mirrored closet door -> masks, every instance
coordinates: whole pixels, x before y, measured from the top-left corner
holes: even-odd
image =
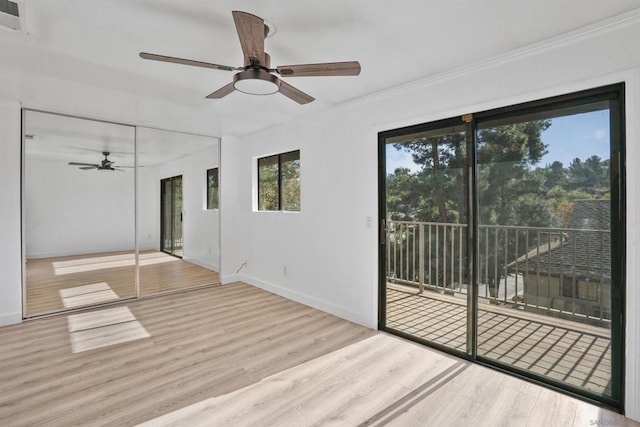
[[[138,130],[138,194],[139,206],[138,229],[140,277],[140,295],[149,295],[208,285],[219,282],[219,215],[218,202],[219,144],[216,138],[141,127]]]
[[[150,295],[177,291],[219,283],[219,142],[217,138],[111,123],[31,110],[23,110],[23,314],[27,318]]]
[[[118,300],[136,296],[135,277],[135,169],[135,127],[26,110],[23,117],[24,141],[23,189],[24,267],[24,316],[28,317]]]

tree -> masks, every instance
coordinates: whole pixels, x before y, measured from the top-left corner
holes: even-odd
[[[544,174],[534,172],[533,168],[547,152],[540,135],[552,124],[549,120],[540,120],[493,127],[481,130],[478,135],[479,191],[479,222],[484,225],[546,226],[552,216],[546,207],[544,185]],[[480,269],[484,269],[491,296],[496,298],[500,281],[510,254],[519,254],[525,250],[526,239],[517,239],[515,234],[493,228],[486,233],[480,236],[480,245],[490,246],[490,250],[480,253]]]
[[[535,121],[483,129],[478,134],[478,144],[480,219],[483,224],[516,225],[546,225],[551,215],[546,207],[544,184],[545,173],[533,173],[532,168],[546,153],[546,148],[541,139],[541,133],[550,126],[550,121]],[[412,140],[394,144],[395,148],[410,153],[416,165],[420,165],[420,170],[413,174],[407,169],[398,169],[387,178],[388,210],[391,219],[401,217],[443,223],[466,223],[466,141],[464,132],[453,132],[448,134],[435,136],[419,136]],[[504,258],[505,243],[509,253],[518,253],[509,237],[498,236],[498,249],[481,261],[488,265],[493,265]],[[488,280],[497,287],[502,269],[498,268],[497,276],[493,268]]]
[[[434,137],[420,137],[410,141],[394,144],[396,148],[410,153],[415,163],[420,166],[420,170],[414,175],[413,180],[407,177],[408,169],[397,171],[405,177],[397,179],[403,179],[406,184],[404,189],[405,201],[411,204],[405,209],[412,212],[415,219],[421,221],[458,222],[465,220],[464,187],[463,174],[466,152],[464,133],[453,133]]]
[[[554,161],[551,165],[547,165],[546,169],[546,178],[545,185],[547,188],[562,187],[566,185],[568,178],[566,169],[564,167],[562,162],[558,161]]]

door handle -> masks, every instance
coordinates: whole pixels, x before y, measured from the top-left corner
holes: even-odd
[[[386,220],[384,219],[380,219],[380,226],[379,239],[380,245],[385,245],[386,243]]]

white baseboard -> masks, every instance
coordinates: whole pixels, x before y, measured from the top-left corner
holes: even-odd
[[[14,312],[16,313],[12,313],[0,315],[0,326],[6,326],[16,324],[18,324],[22,322],[22,313],[20,312]]]
[[[218,272],[219,272],[219,266],[218,266],[214,264],[199,260],[199,259],[187,257],[188,256],[183,256],[183,260],[190,263]]]
[[[372,329],[377,329],[377,321],[362,313],[356,313],[345,308],[326,301],[303,294],[244,274],[235,275],[235,281],[239,280],[280,296],[325,312]],[[230,278],[231,276],[225,277]]]
[[[232,274],[230,275],[222,276],[220,277],[222,285],[223,284],[228,284],[240,281],[244,279],[237,274]]]

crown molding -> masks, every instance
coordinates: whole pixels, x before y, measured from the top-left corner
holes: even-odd
[[[351,108],[363,105],[390,97],[462,77],[480,71],[492,68],[541,53],[569,45],[604,34],[631,26],[640,24],[640,7],[631,11],[566,32],[551,37],[486,59],[448,70],[378,92],[349,100],[337,105],[338,107]]]

